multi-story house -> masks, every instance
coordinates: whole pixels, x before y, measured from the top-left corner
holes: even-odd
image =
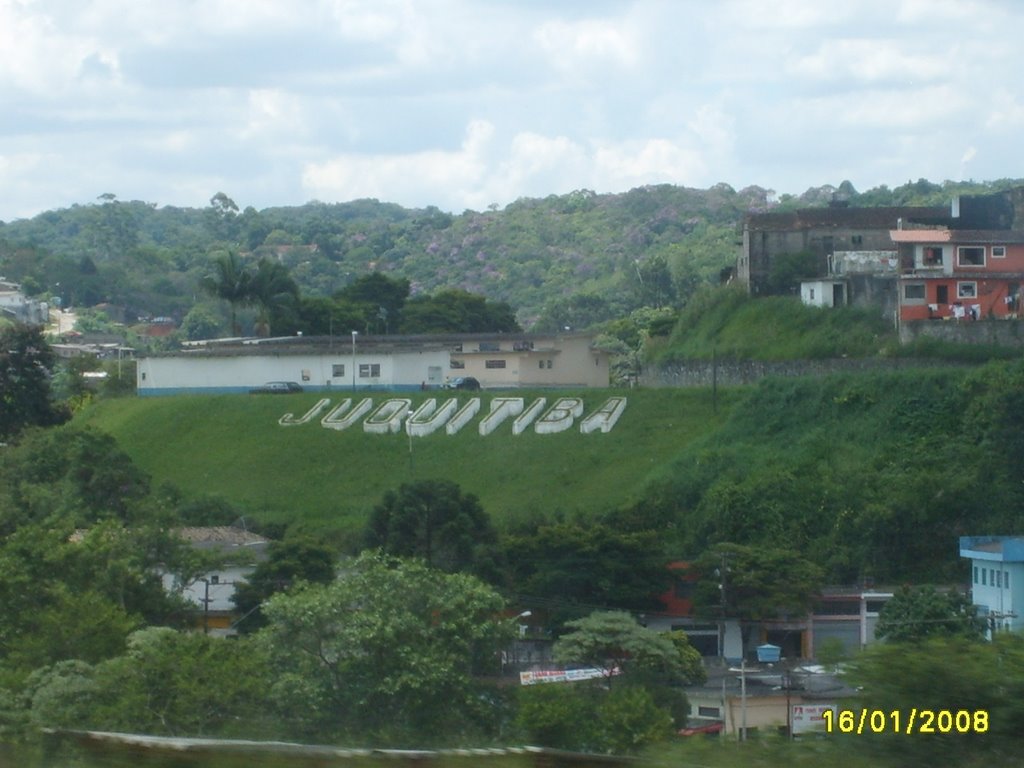
[[[966,230],[942,228],[938,229],[903,229],[890,232],[892,240],[897,246],[902,270],[899,279],[900,319],[901,323],[925,320],[978,320],[984,318],[1017,318],[1020,311],[1021,285],[1024,278],[1024,230]]]
[[[971,592],[973,604],[978,607],[979,614],[988,621],[990,633],[994,631],[1018,631],[1024,628],[1024,537],[1003,536],[960,537],[959,544],[960,556],[971,561]]]

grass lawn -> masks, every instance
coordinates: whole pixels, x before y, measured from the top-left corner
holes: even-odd
[[[189,497],[217,495],[266,521],[295,522],[308,529],[345,537],[360,529],[367,514],[386,491],[412,479],[450,479],[478,497],[499,526],[527,517],[579,512],[585,515],[624,505],[638,498],[648,479],[656,476],[692,441],[718,426],[744,390],[720,390],[715,413],[710,390],[682,390],[531,392],[500,393],[525,398],[527,406],[536,397],[580,396],[587,415],[613,395],[626,395],[629,403],[612,432],[582,435],[577,428],[553,435],[538,435],[531,430],[514,437],[510,421],[485,438],[478,433],[479,416],[452,437],[442,431],[413,439],[411,454],[407,434],[367,435],[359,424],[343,432],[322,428],[317,418],[305,425],[282,427],[277,420],[285,413],[302,414],[321,397],[317,394],[270,396],[227,395],[121,399],[99,402],[78,415],[77,420],[112,434],[123,448],[157,483],[170,482]],[[488,412],[491,393],[482,393],[481,414]],[[379,406],[389,393],[367,393]],[[430,395],[413,393],[413,408]],[[460,405],[469,399],[467,393],[457,393]]]

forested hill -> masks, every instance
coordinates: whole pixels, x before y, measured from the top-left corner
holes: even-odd
[[[544,331],[568,325],[578,329],[621,316],[641,306],[680,306],[699,285],[717,282],[722,269],[734,264],[743,218],[748,212],[826,204],[836,193],[853,205],[946,204],[954,194],[988,192],[1024,183],[1013,180],[974,184],[934,184],[923,180],[892,189],[881,187],[859,194],[849,183],[813,188],[799,196],[780,196],[755,185],[737,191],[723,183],[704,190],[668,185],[642,187],[620,194],[598,194],[585,190],[539,199],[521,199],[503,209],[452,214],[434,208],[412,209],[373,200],[264,209],[242,208],[224,193],[215,193],[206,209],[162,207],[154,203],[121,201],[108,192],[89,204],[47,212],[31,219],[0,224],[0,274],[22,283],[28,292],[43,297],[60,293],[66,303],[85,307],[105,302],[126,307],[129,314],[183,316],[196,303],[199,278],[209,273],[211,256],[228,248],[252,259],[270,255],[286,265],[305,296],[328,296],[366,272],[379,271],[411,280],[414,293],[431,293],[442,287],[458,287],[516,307],[521,324]]]

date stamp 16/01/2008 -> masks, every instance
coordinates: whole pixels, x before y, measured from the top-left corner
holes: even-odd
[[[905,735],[926,734],[982,734],[987,732],[989,727],[989,714],[987,710],[939,710],[913,708],[909,710],[854,709],[825,710],[822,715],[825,732],[830,733],[863,735],[888,733]]]

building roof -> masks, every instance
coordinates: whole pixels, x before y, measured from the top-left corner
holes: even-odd
[[[948,224],[950,220],[949,210],[944,207],[897,207],[849,208],[812,208],[786,212],[749,214],[746,221],[746,228],[752,230],[780,230],[784,231],[846,227],[869,229],[894,229],[899,221],[938,224]]]
[[[244,338],[216,339],[187,343],[181,350],[147,355],[151,357],[223,357],[265,355],[281,356],[333,353],[350,355],[352,347],[351,334],[340,334],[333,336],[294,336],[270,338]],[[461,343],[486,341],[529,342],[579,338],[594,340],[594,333],[570,332],[549,334],[517,332],[500,333],[387,335],[356,335],[357,353],[391,354],[404,352],[451,351],[453,346]]]
[[[244,547],[262,548],[269,544],[269,540],[259,535],[235,526],[206,526],[202,527],[185,527],[175,530],[176,534],[197,549],[232,549]]]
[[[976,560],[985,560],[997,562],[1024,562],[1024,536],[978,536],[974,537],[960,537],[960,557]]]
[[[899,229],[890,231],[890,236],[895,243],[944,243],[948,242],[959,243],[996,244],[1019,244],[1024,243],[1024,231],[1000,230],[960,230],[938,229]]]

